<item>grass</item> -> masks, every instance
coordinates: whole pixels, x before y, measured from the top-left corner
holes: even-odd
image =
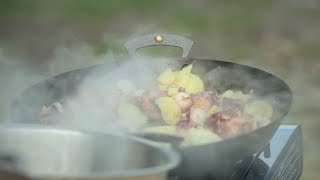
[[[119,0],[107,0],[109,1],[101,0],[94,0],[90,1],[86,0],[59,0],[55,1],[45,0],[2,0],[0,3],[0,17],[10,17],[37,18],[44,15],[48,15],[64,21],[69,21],[78,20],[85,21],[91,23],[99,23],[104,22],[117,15],[126,11],[145,12],[151,12],[155,10],[159,9],[169,1],[167,0],[158,1],[138,0]]]

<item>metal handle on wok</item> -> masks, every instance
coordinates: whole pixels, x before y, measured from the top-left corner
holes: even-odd
[[[191,49],[194,44],[194,41],[182,36],[170,34],[149,34],[151,35],[146,35],[134,38],[127,41],[124,45],[130,57],[136,57],[136,50],[140,48],[151,46],[171,46],[178,47],[182,48],[183,52],[182,53],[182,57],[183,59],[187,58],[189,53]]]

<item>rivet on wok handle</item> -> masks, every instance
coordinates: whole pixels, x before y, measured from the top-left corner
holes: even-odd
[[[155,40],[155,41],[159,43],[163,42],[163,37],[160,35],[156,35]]]
[[[151,46],[171,46],[178,47],[182,48],[183,51],[182,56],[183,59],[187,58],[191,49],[194,44],[194,41],[182,36],[170,34],[149,34],[151,35],[146,35],[138,37],[136,37],[127,41],[124,45],[128,53],[132,58],[136,57],[136,50],[140,48]]]

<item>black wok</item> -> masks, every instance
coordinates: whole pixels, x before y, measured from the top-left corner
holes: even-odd
[[[183,158],[182,164],[173,172],[184,177],[193,177],[198,179],[202,177],[208,177],[212,174],[218,175],[222,173],[225,167],[228,163],[235,162],[253,154],[265,147],[279,126],[281,121],[290,110],[293,99],[292,91],[286,83],[277,77],[267,72],[255,68],[234,63],[216,60],[191,58],[187,58],[189,52],[194,43],[190,40],[176,35],[163,34],[163,36],[149,35],[129,40],[125,45],[131,57],[135,57],[135,53],[136,49],[147,46],[156,45],[165,45],[181,47],[183,51],[182,59],[171,59],[166,62],[165,66],[175,69],[179,69],[188,64],[193,64],[193,73],[201,77],[205,83],[206,89],[215,89],[221,92],[230,89],[236,89],[247,93],[252,89],[255,96],[262,98],[272,104],[275,111],[272,118],[272,123],[253,132],[230,139],[205,145],[186,147],[179,150]],[[123,61],[108,63],[75,70],[52,77],[31,87],[25,91],[12,103],[11,120],[15,122],[26,123],[38,123],[38,115],[42,106],[72,95],[82,81],[88,74],[98,76],[121,65]],[[150,68],[158,74],[162,71],[155,65]]]

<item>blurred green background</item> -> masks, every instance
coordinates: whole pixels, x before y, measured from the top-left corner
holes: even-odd
[[[320,2],[316,0],[277,0],[244,0],[240,1],[226,0],[184,0],[171,1],[167,0],[158,1],[142,0],[90,0],[71,0],[59,1],[37,0],[0,0],[0,115],[2,120],[7,118],[8,105],[13,98],[26,88],[50,76],[81,67],[102,63],[114,58],[122,58],[126,56],[126,52],[122,44],[130,37],[146,34],[161,32],[179,34],[193,39],[196,43],[190,53],[190,57],[218,59],[254,66],[270,72],[284,79],[293,89],[295,96],[294,107],[283,123],[296,124],[301,124],[303,129],[304,151],[305,162],[302,179],[318,179],[320,163],[319,119],[320,53]],[[163,48],[146,50],[156,55],[179,56],[177,49]]]

